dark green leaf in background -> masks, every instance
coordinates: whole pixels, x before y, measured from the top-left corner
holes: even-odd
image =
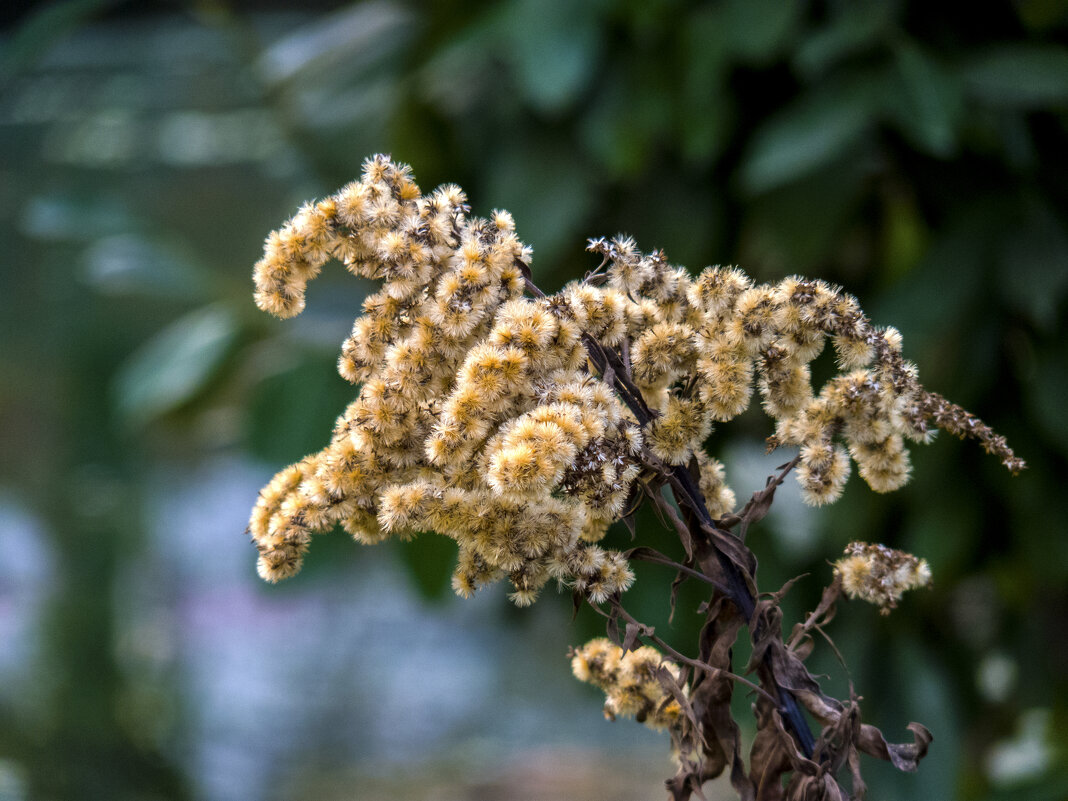
[[[693,14],[682,33],[684,45],[683,71],[681,81],[682,102],[674,112],[679,118],[682,153],[688,160],[698,163],[714,160],[728,144],[735,113],[735,101],[727,87],[731,65],[730,46],[718,7],[709,6]]]
[[[505,54],[514,64],[520,90],[534,108],[547,113],[555,113],[561,111],[576,100],[592,76],[603,46],[602,32],[598,24],[599,10],[604,4],[600,2],[574,2],[570,0],[513,0],[507,27],[503,30]]]
[[[1042,353],[1038,357],[1034,382],[1030,389],[1030,398],[1035,417],[1050,445],[1058,449],[1062,455],[1068,456],[1068,354],[1061,348]]]
[[[583,143],[605,170],[605,177],[634,180],[655,156],[657,142],[665,138],[672,121],[671,95],[662,91],[670,73],[666,64],[655,64],[637,68],[625,67],[607,78],[606,84],[592,104],[581,130]]]
[[[961,121],[963,109],[963,99],[955,77],[912,41],[898,41],[894,49],[898,80],[896,84],[897,91],[890,103],[890,111],[895,122],[921,150],[935,156],[948,157],[954,152],[957,142],[957,131]]]
[[[809,29],[794,55],[794,64],[801,74],[810,77],[820,74],[851,54],[870,51],[885,34],[900,5],[892,0],[859,0],[837,4],[829,19],[822,24]]]
[[[999,278],[1006,300],[1016,309],[1023,313],[1036,328],[1052,332],[1063,314],[1065,296],[1068,291],[1068,235],[1052,211],[1033,199],[1024,206],[1020,218],[1011,217],[1001,244],[999,256]]]
[[[630,178],[636,175],[647,163],[652,144],[652,132],[648,116],[635,113],[635,93],[629,71],[625,70],[614,76],[610,76],[594,101],[582,125],[581,134],[583,145],[611,178]]]
[[[727,0],[719,7],[722,29],[721,36],[727,47],[743,62],[765,62],[777,55],[789,41],[803,9],[803,4],[796,2],[781,2],[777,0]]]
[[[1052,104],[1062,105],[1068,102],[1068,47],[1047,44],[1027,43],[1007,43],[994,46],[978,56],[969,58],[962,69],[962,79],[971,96],[981,101],[1002,106],[1031,109]]]
[[[837,160],[859,141],[872,124],[882,102],[883,80],[880,76],[867,75],[824,87],[804,95],[768,120],[755,132],[741,167],[741,184],[747,192],[757,194],[782,185]]]
[[[313,23],[299,26],[264,50],[256,63],[258,77],[274,88],[298,86],[328,91],[350,86],[385,69],[394,68],[397,54],[414,33],[414,19],[402,4],[388,0],[373,0],[373,2],[357,3],[324,16]]]
[[[163,414],[176,409],[198,395],[215,375],[233,349],[238,333],[237,323],[232,313],[225,307],[216,305],[197,310],[177,320],[148,341],[127,359],[115,378],[114,389],[118,410],[124,421],[133,426],[140,426]]]
[[[483,206],[481,213],[486,213],[486,206],[508,209],[515,216],[519,237],[534,248],[534,262],[549,270],[562,251],[585,242],[586,215],[593,202],[593,176],[574,150],[557,143],[515,139],[502,144],[502,150],[491,157],[494,169],[485,175],[487,183],[480,195]]]

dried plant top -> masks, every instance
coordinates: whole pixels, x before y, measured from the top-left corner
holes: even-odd
[[[861,719],[855,695],[844,701],[827,696],[803,663],[843,594],[892,609],[905,591],[930,581],[926,562],[883,546],[851,544],[818,608],[783,640],[779,593],[758,593],[755,557],[743,541],[747,528],[766,514],[777,488],[792,470],[808,504],[821,505],[839,498],[853,465],[877,493],[899,488],[910,476],[906,440],[927,442],[938,428],[976,440],[1014,473],[1025,467],[1002,439],[975,417],[921,386],[895,329],[874,327],[851,296],[821,281],[790,277],[774,285],[755,284],[737,268],[709,267],[694,278],[659,251],[644,255],[629,238],[590,240],[588,249],[602,258],[595,270],[548,297],[531,280],[531,250],[518,240],[511,215],[499,210],[486,219],[470,217],[464,193],[451,185],[423,197],[406,167],[379,155],[366,162],[363,177],[322,202],[307,205],[268,240],[255,270],[256,303],[282,318],[301,312],[306,284],[333,257],[357,275],[382,281],[342,346],[339,372],[359,388],[324,449],[281,471],[260,494],[250,522],[261,577],[274,582],[298,571],[312,534],[340,524],[361,543],[434,531],[454,539],[460,551],[452,585],[462,596],[507,577],[515,604],[528,605],[551,578],[606,617],[608,636],[571,652],[574,674],[606,691],[606,716],[629,715],[669,733],[679,770],[666,784],[675,801],[701,796],[702,783],[726,771],[742,799],[764,801],[860,798],[860,751],[913,771],[933,738],[922,725],[910,724],[914,742],[894,745]],[[674,568],[673,591],[683,580],[700,579],[710,588],[696,657],[687,657],[630,615],[621,603],[636,559]],[[721,464],[703,449],[714,423],[731,420],[749,407],[755,389],[776,427],[769,446],[797,448],[792,460],[738,511]],[[633,523],[633,511],[645,500],[678,532],[681,556],[670,557],[641,545],[621,553],[598,545],[614,521]],[[755,689],[757,732],[746,767],[730,701],[736,681]],[[810,365],[830,339],[840,372],[816,390],[811,383]],[[733,672],[732,646],[743,627],[750,631],[753,682]],[[835,775],[846,764],[853,778],[847,794]],[[823,726],[813,738],[805,712]]]
[[[1002,439],[972,415],[919,385],[915,366],[903,359],[897,330],[872,326],[854,298],[821,281],[790,277],[775,285],[755,285],[738,268],[708,267],[695,278],[657,252],[643,256],[630,239],[592,240],[588,248],[603,257],[599,269],[548,298],[527,281],[532,251],[517,239],[512,216],[500,210],[487,219],[469,217],[466,196],[454,185],[422,196],[407,167],[377,155],[365,164],[363,179],[300,212],[269,238],[254,274],[258,307],[283,318],[303,310],[305,284],[333,257],[355,274],[384,281],[380,291],[366,298],[339,360],[340,375],[359,387],[358,396],[339,418],[328,446],[280,472],[261,494],[250,523],[263,578],[276,581],[297,571],[312,534],[340,524],[361,543],[434,531],[454,538],[461,549],[453,586],[462,595],[506,575],[513,582],[516,603],[529,603],[549,578],[558,578],[598,601],[629,585],[633,576],[622,556],[595,545],[625,512],[632,485],[650,459],[672,466],[695,463],[702,497],[713,519],[729,514],[735,502],[719,463],[701,448],[714,422],[730,420],[748,407],[755,387],[777,427],[771,443],[801,449],[796,475],[807,503],[821,505],[839,497],[854,461],[861,476],[879,493],[905,484],[910,466],[904,440],[927,441],[936,427],[976,439],[1015,473],[1024,466]],[[830,338],[842,371],[816,392],[811,385],[809,366]],[[602,356],[622,368],[605,376]]]

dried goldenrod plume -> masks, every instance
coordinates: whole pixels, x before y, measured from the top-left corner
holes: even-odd
[[[834,573],[847,597],[866,601],[880,607],[881,614],[889,614],[905,591],[929,586],[931,579],[931,572],[927,561],[898,550],[891,549],[883,545],[852,542],[845,548],[845,556],[834,563]]]
[[[906,590],[929,582],[927,562],[884,547],[852,543],[818,609],[784,641],[777,593],[756,592],[756,558],[743,542],[746,528],[764,516],[780,483],[793,471],[810,506],[838,499],[853,468],[876,493],[899,488],[911,474],[906,441],[929,442],[937,428],[976,439],[1014,473],[1025,466],[999,435],[966,411],[921,386],[895,329],[875,327],[851,296],[825,282],[794,277],[758,286],[736,267],[707,267],[695,278],[658,251],[644,255],[629,237],[589,240],[588,249],[603,260],[586,278],[546,297],[531,279],[531,257],[507,211],[473,218],[462,190],[448,185],[424,196],[405,167],[380,154],[366,161],[362,177],[325,200],[306,206],[269,238],[254,274],[256,303],[265,311],[287,318],[303,310],[306,283],[332,258],[356,275],[380,281],[342,346],[337,370],[358,389],[324,448],[280,472],[261,492],[249,523],[262,578],[275,582],[297,572],[313,535],[339,525],[362,544],[436,531],[459,546],[452,587],[462,596],[503,578],[512,583],[511,601],[527,606],[552,579],[607,617],[610,640],[596,639],[571,654],[574,674],[606,691],[606,716],[630,715],[671,735],[679,770],[666,784],[675,801],[701,795],[701,784],[727,770],[740,796],[761,801],[846,797],[829,766],[849,765],[861,794],[858,750],[913,771],[932,739],[925,727],[911,723],[914,743],[889,745],[877,728],[861,723],[854,704],[826,696],[803,665],[811,630],[830,620],[838,593],[873,601],[886,613]],[[676,569],[674,588],[690,577],[710,586],[697,658],[686,657],[625,611],[620,596],[635,581],[630,562],[641,559]],[[797,448],[795,457],[739,510],[722,465],[703,447],[715,424],[732,420],[751,405],[755,393],[775,427],[768,446]],[[632,513],[646,499],[678,531],[682,562],[641,545],[623,553],[599,545],[614,521],[633,523]],[[731,707],[733,681],[756,689],[757,734],[746,770]],[[741,628],[749,627],[756,684],[732,671],[731,648]],[[840,372],[817,388],[810,367],[829,340]],[[825,727],[817,739],[810,730],[805,711]]]
[[[340,375],[359,386],[357,397],[340,416],[328,447],[281,472],[261,494],[250,523],[263,578],[275,581],[296,572],[313,533],[341,525],[361,543],[431,531],[454,538],[461,549],[453,586],[462,595],[498,578],[509,577],[517,604],[529,603],[549,578],[561,579],[599,600],[630,585],[633,576],[621,558],[594,545],[623,513],[646,449],[665,465],[686,465],[696,456],[705,501],[718,517],[730,513],[734,499],[718,464],[701,449],[714,424],[742,413],[756,388],[777,426],[773,444],[800,447],[799,479],[806,502],[819,505],[839,497],[854,461],[861,476],[879,493],[895,489],[908,479],[909,463],[903,439],[928,440],[935,424],[978,437],[1013,470],[1023,465],[1000,440],[967,414],[921,388],[914,367],[902,359],[897,331],[872,327],[853,298],[822,282],[790,277],[776,285],[755,285],[737,268],[708,267],[694,280],[659,252],[643,255],[631,239],[593,240],[588,248],[605,259],[595,279],[570,284],[555,297],[524,298],[531,251],[517,239],[512,216],[498,210],[489,219],[469,218],[466,197],[457,186],[445,186],[424,197],[405,166],[378,155],[365,163],[363,178],[323,201],[306,205],[265,243],[264,255],[255,268],[256,303],[264,310],[285,318],[303,310],[305,284],[333,257],[357,275],[383,281],[379,291],[367,297],[339,358]],[[590,365],[589,341],[601,348],[621,348],[630,378],[654,417],[642,422]],[[829,337],[845,372],[814,392],[808,366]]]

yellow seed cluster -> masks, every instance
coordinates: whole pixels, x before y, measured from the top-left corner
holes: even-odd
[[[620,515],[637,471],[642,436],[607,386],[587,372],[580,320],[608,338],[620,318],[611,301],[575,288],[567,304],[523,299],[523,272],[531,253],[517,238],[511,215],[496,211],[489,220],[469,218],[464,193],[449,185],[424,198],[406,168],[380,155],[366,162],[363,177],[332,197],[304,209],[266,242],[265,255],[255,267],[256,304],[283,318],[303,309],[305,284],[330,256],[339,259],[355,274],[384,281],[380,290],[367,298],[342,351],[338,371],[360,391],[339,419],[328,447],[281,472],[261,493],[249,526],[260,553],[258,571],[267,580],[283,579],[298,570],[312,533],[340,524],[361,543],[434,531],[454,538],[460,551],[453,582],[460,595],[505,576],[512,580],[514,602],[529,604],[549,578],[560,579],[599,602],[629,586],[634,578],[623,556],[594,545]]]
[[[531,251],[518,240],[511,215],[498,210],[488,219],[470,217],[464,193],[452,185],[423,196],[406,167],[379,155],[366,162],[362,178],[321,202],[306,205],[268,240],[254,272],[256,303],[264,310],[285,318],[302,311],[305,286],[327,259],[336,258],[355,274],[383,282],[367,299],[340,354],[339,373],[359,388],[357,396],[340,417],[327,447],[279,473],[261,493],[250,523],[262,577],[275,581],[298,570],[312,533],[340,525],[362,543],[432,531],[452,537],[460,549],[453,587],[463,596],[496,579],[510,578],[515,603],[527,605],[552,578],[598,602],[628,587],[634,578],[622,555],[597,546],[611,523],[624,514],[643,465],[698,466],[700,489],[713,518],[728,515],[736,503],[719,464],[702,449],[714,423],[731,419],[749,407],[755,389],[777,426],[771,444],[799,447],[797,474],[805,501],[817,505],[837,499],[855,462],[862,477],[879,493],[895,489],[908,480],[909,464],[904,439],[928,440],[934,424],[960,435],[975,436],[1014,471],[1024,466],[1002,439],[972,416],[919,386],[914,366],[902,359],[899,333],[871,325],[852,297],[821,281],[790,277],[774,285],[756,285],[736,267],[709,267],[694,279],[659,252],[643,255],[630,238],[591,240],[588,249],[604,257],[597,271],[550,297],[525,298]],[[830,338],[842,372],[814,391],[809,366]],[[616,367],[603,368],[606,351]]]
[[[594,684],[606,693],[604,712],[607,718],[614,719],[618,716],[631,716],[653,729],[669,728],[679,723],[681,715],[680,706],[658,677],[659,671],[666,671],[670,680],[677,680],[680,673],[678,666],[664,659],[657,650],[649,646],[643,646],[624,654],[623,649],[604,638],[598,638],[590,641],[572,653],[572,671],[579,680]]]
[[[881,545],[853,542],[846,547],[844,557],[834,564],[835,575],[840,579],[843,590],[848,597],[861,599],[879,606],[882,614],[888,614],[895,606],[905,591],[930,585],[931,572],[927,562],[910,554]]]

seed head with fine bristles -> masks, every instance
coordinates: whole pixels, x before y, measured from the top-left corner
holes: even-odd
[[[629,508],[642,472],[686,467],[695,471],[708,513],[727,517],[735,504],[720,464],[703,450],[714,424],[729,421],[747,409],[755,392],[776,427],[770,444],[799,448],[798,478],[805,502],[819,506],[839,497],[855,463],[860,477],[879,493],[896,489],[909,479],[907,440],[927,441],[936,427],[977,439],[1014,471],[1024,466],[1002,439],[975,417],[921,386],[895,329],[874,327],[853,297],[826,283],[791,276],[776,284],[755,284],[736,267],[709,267],[695,279],[659,250],[643,255],[630,237],[590,240],[603,262],[588,278],[546,298],[530,280],[531,250],[517,238],[514,219],[502,210],[485,219],[471,217],[464,192],[450,184],[424,196],[406,166],[377,155],[365,162],[363,177],[323,201],[306,204],[268,239],[253,274],[257,306],[282,318],[303,310],[306,285],[332,257],[358,276],[379,281],[342,346],[337,370],[358,388],[324,449],[281,471],[261,492],[248,527],[260,553],[259,574],[271,582],[296,573],[314,533],[339,525],[364,544],[433,531],[455,539],[459,553],[452,586],[462,595],[503,577],[512,581],[514,602],[528,605],[551,577],[598,603],[624,591],[634,581],[626,557],[596,544]],[[841,372],[816,389],[809,366],[830,339]]]

